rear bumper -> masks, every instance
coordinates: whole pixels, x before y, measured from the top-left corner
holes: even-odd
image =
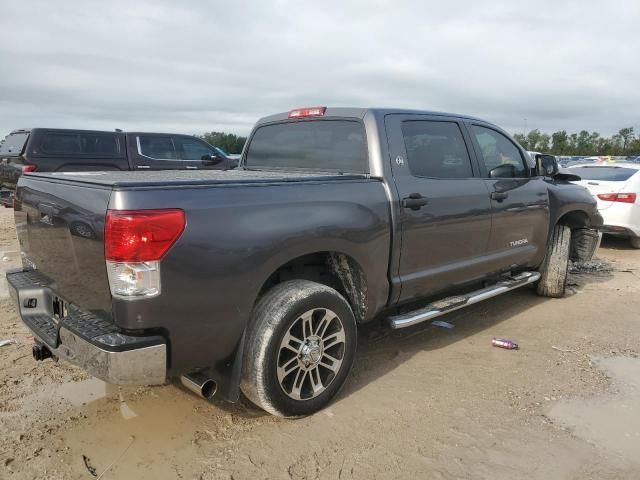
[[[80,310],[72,304],[67,304],[67,313],[61,318],[54,314],[54,301],[58,298],[55,292],[55,283],[34,269],[29,271],[12,271],[7,273],[10,294],[17,304],[22,319],[38,341],[47,346],[54,356],[79,366],[92,375],[108,383],[120,385],[155,385],[165,383],[167,372],[167,347],[165,339],[158,335],[134,336],[119,329],[112,323],[90,312]]]

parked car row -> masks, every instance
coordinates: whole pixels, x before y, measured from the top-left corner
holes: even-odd
[[[599,229],[603,233],[628,238],[632,248],[640,249],[640,164],[635,157],[629,157],[619,160],[602,157],[585,157],[565,164],[564,168],[559,169],[561,173],[579,178],[568,177],[573,183],[583,186],[593,195],[597,202],[597,207],[604,220],[604,225]],[[539,152],[528,152],[533,159]]]
[[[10,205],[12,193],[20,176],[26,172],[41,172],[159,170],[206,169],[223,170],[234,169],[237,165],[237,160],[229,158],[221,149],[210,145],[197,137],[187,135],[155,133],[34,128],[11,132],[0,146],[0,182],[2,186],[1,201],[6,206]]]

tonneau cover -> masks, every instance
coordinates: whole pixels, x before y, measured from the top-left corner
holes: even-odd
[[[236,170],[221,171],[211,170],[167,170],[165,171],[122,171],[33,173],[28,175],[32,177],[40,177],[50,180],[56,180],[116,188],[125,187],[146,187],[170,185],[174,186],[185,185],[231,184],[287,182],[333,180],[342,179],[362,179],[370,177],[364,174],[341,174],[321,172],[270,171]]]

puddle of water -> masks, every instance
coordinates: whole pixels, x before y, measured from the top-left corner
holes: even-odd
[[[570,428],[574,434],[632,462],[640,462],[640,392],[640,358],[618,357],[592,359],[593,363],[606,372],[612,379],[614,386],[618,389],[618,393],[595,399],[564,401],[554,405],[547,416]]]

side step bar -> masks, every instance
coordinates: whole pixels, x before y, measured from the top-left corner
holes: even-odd
[[[523,272],[498,282],[494,285],[463,295],[450,297],[435,301],[423,308],[403,314],[390,317],[390,324],[393,329],[398,329],[408,327],[434,318],[496,296],[527,284],[537,281],[540,277],[539,272]]]

